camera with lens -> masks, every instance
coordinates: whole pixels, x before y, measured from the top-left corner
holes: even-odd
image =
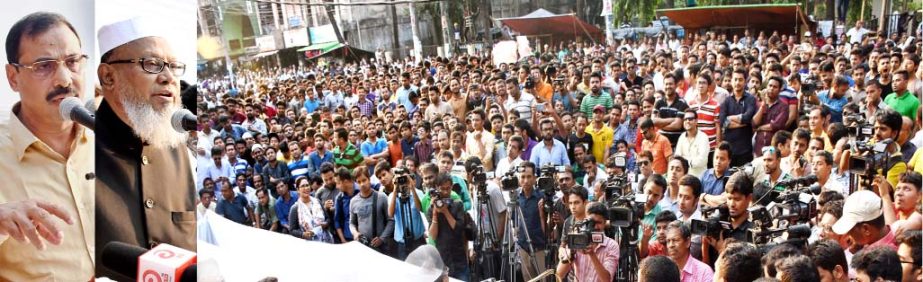
[[[727,237],[728,234],[732,229],[729,210],[726,204],[719,205],[721,206],[706,208],[702,208],[703,220],[692,219],[690,226],[692,234],[698,235],[702,235],[714,238],[719,238],[720,236]]]
[[[469,173],[471,175],[472,179],[471,185],[477,189],[477,194],[480,199],[486,199],[487,195],[487,175],[482,165],[478,165],[473,167]]]
[[[890,156],[886,149],[893,141],[889,138],[870,145],[864,142],[855,142],[853,149],[854,152],[850,157],[848,168],[850,172],[863,178],[870,179],[877,174],[879,168],[886,172],[890,168],[889,164],[893,164]]]
[[[812,185],[812,184],[817,183],[818,179],[816,175],[809,175],[803,177],[784,180],[779,181],[773,188],[772,190],[780,193],[788,191],[795,190]]]
[[[440,192],[437,188],[430,188],[429,192],[428,192],[430,196],[432,204],[437,208],[441,208],[447,204],[447,202],[451,201],[451,198],[443,198]]]
[[[519,189],[519,180],[516,174],[516,170],[510,170],[501,177],[501,189],[505,191],[510,191]]]
[[[591,219],[585,219],[585,220],[574,222],[573,230],[565,235],[564,241],[569,249],[576,250],[584,250],[593,244],[599,244],[603,242],[604,232],[595,230],[595,221]]]
[[[360,233],[356,239],[359,243],[363,244],[363,245],[371,247],[371,240],[366,236]]]
[[[540,175],[537,180],[538,191],[543,194],[543,208],[547,214],[551,214],[553,209],[554,199],[557,190],[559,190],[554,179],[554,174],[557,172],[563,172],[566,168],[563,166],[558,166],[551,164],[545,164],[540,169]]]
[[[627,193],[630,188],[630,183],[626,174],[618,174],[614,175],[610,175],[608,179],[603,183],[605,199],[618,199],[623,193]],[[624,170],[627,166],[627,159],[625,155],[621,153],[619,153],[610,158],[610,162],[609,166],[613,166]]]
[[[818,79],[815,75],[810,75],[802,80],[800,90],[801,93],[808,96],[813,95],[814,95],[818,87]]]
[[[623,196],[610,200],[607,211],[607,218],[612,226],[617,227],[626,227],[630,229],[635,229],[640,223],[641,218],[644,213],[644,204],[647,202],[648,198],[646,194],[627,193]]]
[[[759,246],[771,243],[784,233],[789,232],[788,239],[792,238],[791,230],[797,230],[797,225],[806,225],[817,215],[816,204],[814,195],[818,194],[822,188],[816,183],[816,179],[806,177],[790,181],[785,187],[790,187],[786,190],[780,191],[772,189],[768,191],[768,201],[759,201],[759,203],[769,203],[765,205],[755,204],[748,209],[753,225],[747,232],[748,241]]]
[[[858,141],[864,141],[868,140],[873,136],[874,132],[874,127],[872,123],[867,122],[862,114],[855,114],[847,115],[843,117],[844,123],[847,129],[848,136]]]
[[[680,117],[680,113],[676,108],[668,107],[663,107],[661,108],[660,108],[655,111],[658,117],[663,119],[670,118],[675,118]]]
[[[408,186],[410,182],[410,171],[403,167],[398,167],[393,169],[394,177],[394,183],[397,187],[398,195],[400,198],[405,199],[410,197],[409,193],[406,192]]]

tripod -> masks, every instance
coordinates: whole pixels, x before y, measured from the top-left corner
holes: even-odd
[[[619,246],[624,247],[620,256],[615,281],[625,282],[632,281],[639,281],[637,276],[640,262],[637,244],[640,239],[636,239],[637,237],[638,228],[633,226],[637,226],[637,224],[633,224],[626,227],[617,227],[616,231],[619,238]]]
[[[412,228],[412,220],[413,220],[411,207],[411,203],[413,195],[403,195],[399,194],[398,201],[401,208],[401,223],[403,231],[404,248],[396,251],[399,260],[403,260],[407,258],[405,257],[416,248],[414,234]]]
[[[510,200],[507,204],[507,227],[505,231],[505,241],[504,254],[507,259],[507,265],[501,269],[501,277],[505,278],[509,277],[508,281],[517,281],[517,276],[516,269],[519,267],[530,267],[528,266],[521,266],[516,250],[517,246],[516,242],[518,237],[519,232],[524,231],[528,254],[530,258],[531,266],[536,272],[539,268],[535,259],[534,249],[532,243],[528,230],[519,230],[525,227],[525,220],[522,216],[522,212],[518,202],[518,190],[508,190]]]
[[[477,202],[478,224],[478,232],[476,236],[475,247],[477,251],[474,266],[471,273],[481,275],[480,280],[487,278],[496,278],[499,273],[497,263],[497,252],[499,249],[496,226],[492,217],[494,211],[485,187],[483,193],[479,192],[476,194],[478,198]],[[480,265],[484,269],[477,269]]]

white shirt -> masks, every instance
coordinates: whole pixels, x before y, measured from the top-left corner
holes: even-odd
[[[861,27],[858,28],[854,27],[850,29],[849,29],[846,34],[849,39],[850,44],[851,43],[859,43],[864,35],[870,31],[866,29]]]
[[[197,146],[205,149],[206,154],[210,154],[211,150],[214,145],[214,139],[220,135],[219,131],[214,130],[210,130],[211,134],[207,134],[203,131],[197,131]]]
[[[601,168],[598,165],[595,178],[592,182],[592,185],[595,185],[603,182],[608,179],[608,174]],[[589,200],[593,200],[602,196],[600,195],[595,195],[595,186],[592,186],[590,184],[589,178],[585,176],[582,185],[588,190],[589,194]]]
[[[673,153],[677,156],[681,156],[689,162],[689,169],[688,174],[699,176],[702,175],[707,168],[708,158],[708,154],[710,150],[708,136],[699,130],[693,140],[689,140],[685,132],[681,134],[677,142],[676,149]]]
[[[849,193],[848,188],[834,178],[835,174],[834,176],[831,171],[831,174],[828,178],[827,182],[823,185],[822,190],[827,191],[825,190],[830,190],[840,192],[844,197],[849,195]]]
[[[513,168],[519,166],[523,162],[521,155],[511,160],[509,156],[503,158],[499,161],[495,170],[495,177],[499,179]]]

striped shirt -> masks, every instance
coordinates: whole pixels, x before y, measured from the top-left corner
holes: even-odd
[[[592,118],[593,114],[593,108],[597,105],[601,105],[606,108],[606,112],[613,107],[613,102],[612,98],[610,94],[604,91],[600,90],[600,94],[598,95],[589,94],[584,96],[581,102],[580,107],[580,111],[584,113],[588,117]]]
[[[236,158],[236,163],[232,165],[232,168],[235,173],[235,178],[237,174],[238,175],[245,174],[249,166],[246,160],[240,158]]]
[[[714,99],[710,98],[708,100],[700,104],[695,107],[697,115],[697,123],[699,130],[707,135],[709,142],[709,147],[712,151],[716,147],[717,131],[717,127],[716,123],[718,122],[720,113],[720,107]]]
[[[309,167],[309,162],[308,158],[302,157],[292,161],[288,163],[288,167],[292,176],[291,179],[296,179],[301,176],[308,177]]]

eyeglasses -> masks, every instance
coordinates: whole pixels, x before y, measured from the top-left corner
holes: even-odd
[[[184,73],[186,68],[186,64],[179,62],[168,62],[162,59],[158,58],[138,58],[140,59],[124,60],[115,60],[106,63],[109,64],[128,64],[139,63],[144,71],[153,74],[158,74],[162,72],[165,67],[169,66],[174,76],[182,76]]]
[[[70,72],[77,73],[81,71],[83,64],[88,57],[87,55],[80,54],[76,55],[70,56],[60,60],[54,59],[49,59],[41,60],[28,64],[10,63],[17,68],[21,67],[31,70],[35,78],[41,79],[46,78],[57,71],[59,65],[64,64]]]
[[[645,166],[650,164],[650,161],[637,161],[636,164],[640,166]]]

